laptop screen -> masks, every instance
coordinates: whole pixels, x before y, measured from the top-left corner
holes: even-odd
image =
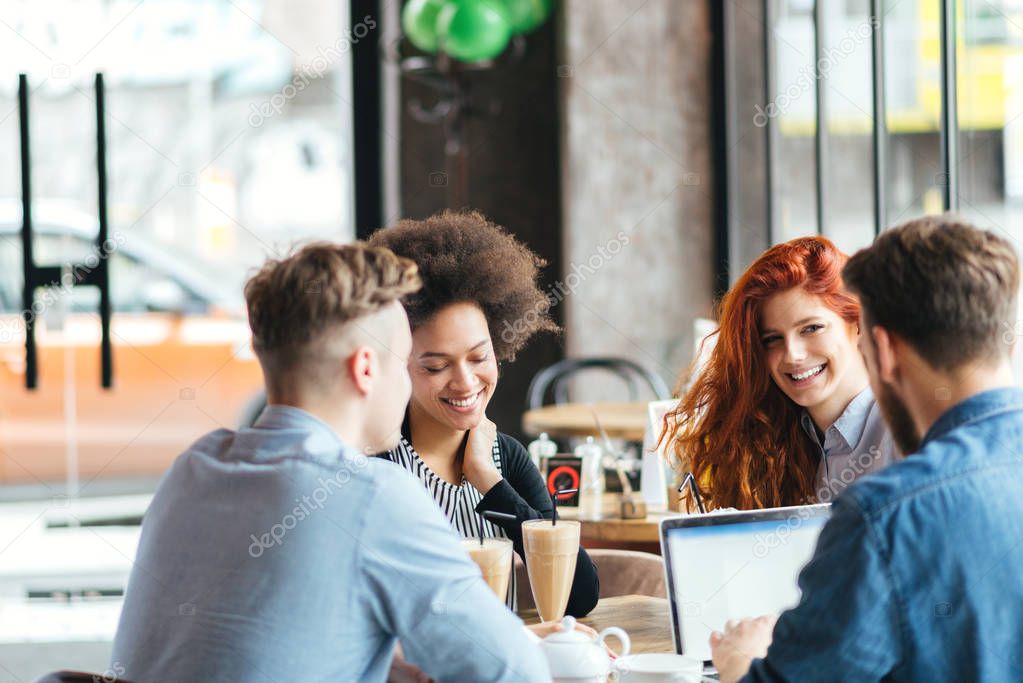
[[[747,512],[692,516],[665,522],[662,531],[663,552],[666,560],[676,646],[681,653],[710,660],[709,636],[713,630],[722,630],[727,620],[779,613],[796,605],[799,599],[797,576],[813,553],[819,533],[827,519],[829,506],[819,505]]]

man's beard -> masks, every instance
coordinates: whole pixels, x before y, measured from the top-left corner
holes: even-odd
[[[899,399],[890,385],[882,382],[880,395],[877,397],[883,417],[888,426],[894,441],[903,455],[907,456],[917,451],[920,446],[921,436],[918,432],[911,416],[904,403]]]

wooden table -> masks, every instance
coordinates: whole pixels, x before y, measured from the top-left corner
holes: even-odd
[[[618,403],[605,402],[585,403],[570,403],[545,406],[527,411],[523,416],[523,429],[527,434],[536,435],[545,432],[554,438],[597,436],[598,430],[592,414],[594,410],[609,437],[642,442],[648,421],[647,401]]]
[[[626,631],[631,641],[631,652],[636,653],[674,653],[674,647],[671,634],[669,606],[667,599],[636,595],[602,598],[591,613],[578,621],[598,631],[611,626],[617,626]],[[535,609],[521,611],[519,615],[526,624],[541,623]],[[608,644],[617,652],[621,650],[620,645],[612,639]]]

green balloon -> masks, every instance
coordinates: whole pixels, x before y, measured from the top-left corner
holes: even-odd
[[[453,0],[445,4],[438,17],[437,24],[437,32],[441,49],[454,58],[468,62],[488,60],[496,57],[504,51],[511,39],[511,28],[504,4],[499,0]]]
[[[549,15],[552,7],[552,0],[503,0],[509,19],[513,34],[520,34],[528,32],[542,25]]]
[[[402,11],[401,18],[402,29],[412,44],[419,49],[429,53],[435,53],[439,46],[436,29],[438,15],[445,4],[446,0],[408,0]]]

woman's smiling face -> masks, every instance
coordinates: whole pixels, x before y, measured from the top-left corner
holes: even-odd
[[[412,335],[413,346],[408,368],[412,383],[411,401],[417,412],[427,416],[436,422],[457,431],[463,431],[475,428],[483,417],[498,381],[498,368],[487,321],[481,309],[473,303],[455,303],[444,307],[428,321],[417,328]]]
[[[862,388],[865,371],[857,345],[859,335],[857,323],[848,323],[826,305],[822,299],[805,291],[802,287],[795,287],[773,295],[765,301],[761,313],[760,342],[763,346],[767,365],[774,383],[793,401],[813,413],[838,415]]]

